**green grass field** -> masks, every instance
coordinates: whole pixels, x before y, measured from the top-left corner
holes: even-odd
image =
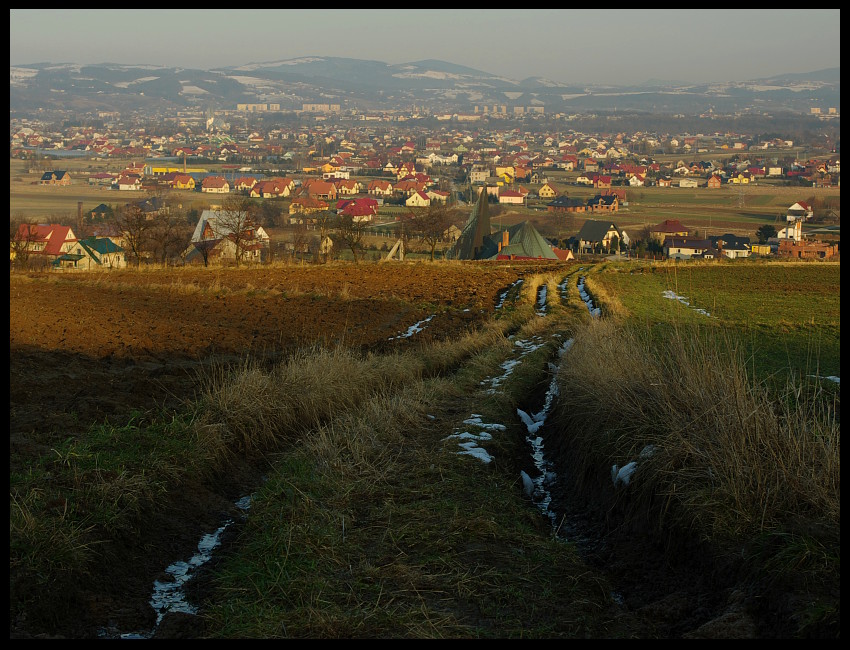
[[[739,260],[733,263],[697,264],[662,264],[651,266],[608,265],[592,278],[620,301],[634,324],[648,327],[658,323],[721,327],[736,331],[748,347],[758,376],[785,374],[790,370],[803,374],[840,375],[840,263],[788,263]],[[690,305],[663,296],[668,291],[684,298]],[[706,310],[710,316],[699,313],[698,309]]]

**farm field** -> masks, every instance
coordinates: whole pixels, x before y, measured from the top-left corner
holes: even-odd
[[[13,559],[13,635],[91,638],[95,633],[116,639],[123,631],[157,629],[155,637],[404,636],[619,638],[769,636],[806,626],[749,605],[746,616],[735,594],[752,585],[751,604],[767,593],[724,564],[714,576],[690,534],[678,530],[676,558],[662,554],[654,532],[618,526],[622,511],[604,503],[609,498],[626,505],[632,492],[612,491],[609,467],[638,442],[616,434],[620,450],[593,429],[602,414],[616,413],[605,396],[652,360],[620,369],[609,347],[589,347],[616,319],[595,319],[578,296],[577,279],[585,277],[604,313],[626,315],[635,324],[700,324],[708,317],[660,294],[673,289],[717,311],[719,323],[742,330],[795,331],[810,307],[798,294],[773,291],[779,282],[813,287],[838,349],[839,266],[835,264],[773,264],[653,265],[646,263],[369,263],[214,269],[190,268],[113,271],[95,274],[10,274],[10,452]],[[202,617],[172,613],[161,625],[151,604],[151,583],[164,584],[163,558],[189,557],[201,531],[214,530],[246,490],[258,490],[250,517],[233,536],[215,583],[199,577],[191,598],[210,607]],[[600,503],[613,529],[606,533],[568,478],[551,486],[552,518],[540,516],[524,476],[543,482],[573,462],[587,463],[574,477],[601,474]],[[578,416],[581,428],[555,421],[541,428],[554,394],[579,395],[584,390],[596,395],[600,404],[581,414],[582,397],[558,416]],[[63,620],[31,597],[28,574],[43,588],[71,594],[69,610],[84,612],[79,619]],[[836,619],[829,580],[810,607],[818,634],[829,633]],[[768,590],[780,607],[799,607],[797,586]],[[553,539],[556,508],[568,518],[573,544]],[[491,466],[468,456],[473,439],[497,458]],[[564,372],[585,362],[555,391],[555,360]],[[598,451],[599,459],[570,452],[576,442]],[[607,426],[657,427],[634,417]],[[58,544],[71,555],[38,552],[44,543]],[[543,439],[553,473],[538,464]],[[767,293],[760,318],[750,297]],[[605,390],[593,390],[593,382],[613,376]],[[250,436],[271,436],[268,450]],[[440,598],[419,600],[430,589]],[[424,372],[426,357],[437,371]]]
[[[793,263],[750,260],[716,264],[660,264],[634,268],[627,264],[610,264],[591,278],[624,306],[633,325],[644,328],[659,323],[674,323],[726,329],[737,332],[752,358],[759,379],[775,375],[784,379],[790,369],[799,374],[840,375],[840,263]]]
[[[492,316],[499,292],[541,265],[438,264],[343,264],[318,267],[295,265],[256,269],[171,269],[54,276],[39,274],[10,275],[10,431],[13,444],[29,445],[36,431],[39,445],[108,418],[115,419],[165,403],[172,405],[191,395],[198,369],[213,362],[238,360],[250,354],[277,359],[296,348],[318,344],[382,351],[405,345],[407,339],[389,340],[425,318],[432,317],[416,341],[452,337]]]

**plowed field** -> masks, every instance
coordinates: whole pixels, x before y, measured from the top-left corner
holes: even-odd
[[[85,430],[92,423],[110,419],[120,424],[133,413],[173,407],[193,396],[202,370],[215,362],[237,362],[251,355],[276,361],[298,346],[316,344],[349,346],[378,351],[456,335],[492,316],[500,292],[520,277],[549,268],[534,264],[356,264],[225,269],[124,270],[94,273],[10,275],[10,452],[45,451],[45,446]],[[408,327],[433,315],[421,331],[405,338]]]

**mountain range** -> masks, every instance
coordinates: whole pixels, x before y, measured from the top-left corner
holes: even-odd
[[[410,109],[413,105],[426,112],[472,113],[476,107],[504,106],[509,114],[516,107],[541,107],[545,112],[640,111],[675,114],[732,113],[745,111],[809,113],[812,107],[840,109],[840,68],[832,68],[806,73],[787,74],[744,82],[690,83],[652,80],[625,86],[567,84],[538,77],[517,80],[438,60],[426,60],[400,64],[340,57],[312,56],[204,70],[153,65],[46,63],[10,66],[10,113],[31,114],[37,109],[67,112],[114,111],[171,111],[188,108],[235,109],[238,103],[276,103],[284,111],[301,110],[304,103],[339,104],[342,110],[373,111]]]

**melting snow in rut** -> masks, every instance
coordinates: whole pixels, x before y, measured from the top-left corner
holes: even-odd
[[[419,332],[423,330],[426,323],[430,321],[434,318],[435,314],[432,314],[426,318],[410,326],[406,332],[393,337],[389,337],[388,340],[392,340],[404,338],[410,338],[414,334]]]
[[[556,476],[551,463],[545,458],[543,439],[537,434],[545,422],[558,391],[557,376],[559,365],[549,363],[549,369],[552,375],[542,410],[530,415],[521,409],[517,409],[517,413],[526,428],[528,435],[526,439],[532,450],[532,459],[540,474],[533,480],[525,471],[521,472],[524,490],[543,514],[549,518],[554,528],[556,513],[549,510],[551,499],[549,488]],[[492,456],[479,444],[491,440],[493,431],[505,431],[508,427],[499,423],[485,423],[480,414],[473,414],[462,423],[475,428],[473,431],[457,429],[445,439],[456,441],[461,450],[457,454],[470,455],[486,463],[492,462]],[[496,388],[513,370],[523,357],[542,346],[543,342],[523,341],[516,341],[515,345],[520,351],[516,358],[508,360],[501,365],[504,371],[502,375],[485,380],[480,383],[491,385],[486,391],[490,394],[495,392]],[[573,339],[569,339],[562,344],[557,355],[562,356],[572,347]]]
[[[537,506],[541,513],[548,517],[554,527],[556,523],[556,513],[550,510],[551,495],[548,489],[556,477],[551,461],[545,459],[543,438],[537,434],[540,428],[544,425],[554,400],[558,393],[557,377],[560,366],[550,363],[549,368],[552,375],[543,408],[537,413],[530,415],[521,409],[517,409],[517,413],[525,426],[528,433],[526,439],[532,450],[532,458],[539,473],[535,479],[530,478],[526,472],[521,472],[525,492]],[[572,347],[574,340],[569,338],[559,349],[558,353],[561,357]]]
[[[597,318],[601,315],[601,309],[595,307],[590,297],[585,288],[585,279],[583,276],[578,279],[577,286],[580,296],[587,306],[592,317]]]
[[[166,582],[155,580],[150,604],[157,613],[157,619],[153,630],[149,633],[128,633],[120,634],[120,638],[131,639],[151,638],[164,617],[167,613],[178,612],[193,614],[197,613],[197,609],[187,602],[185,598],[184,587],[195,575],[195,571],[211,559],[213,550],[220,544],[221,535],[234,520],[228,519],[216,531],[202,536],[197,546],[198,552],[187,561],[177,561],[166,568],[164,572],[171,576],[170,580]],[[236,507],[243,511],[247,511],[250,506],[251,496],[246,496],[235,503]],[[107,632],[103,632],[101,636],[106,636]]]
[[[507,289],[503,290],[499,296],[499,302],[495,305],[495,309],[500,309],[504,304],[505,300],[512,289],[520,285],[524,280],[520,278],[510,285]]]
[[[546,303],[547,295],[547,289],[546,285],[542,285],[538,290],[537,307],[537,314],[541,316],[546,314],[547,307]]]

